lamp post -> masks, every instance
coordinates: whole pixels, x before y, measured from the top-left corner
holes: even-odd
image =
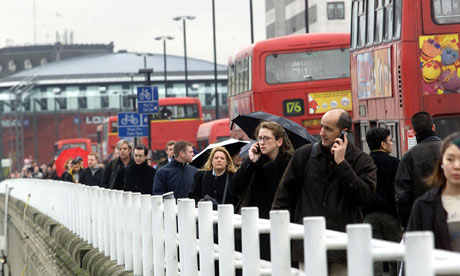
[[[163,47],[164,65],[164,78],[165,94],[165,98],[168,97],[167,88],[167,64],[166,45],[166,40],[170,40],[174,39],[174,37],[168,36],[160,36],[153,38],[156,40],[162,40],[163,42]]]
[[[251,36],[251,44],[255,43],[254,42],[254,38],[253,23],[253,7],[252,0],[249,1],[250,5],[250,20]]]
[[[57,111],[56,100],[57,102],[56,96],[60,94],[61,93],[61,89],[59,88],[55,88],[54,90],[53,88],[54,110],[54,119],[55,137],[55,142],[59,141],[58,140],[58,130],[57,115]]]
[[[188,79],[187,60],[186,41],[186,20],[193,20],[197,17],[193,16],[178,16],[173,18],[173,20],[177,21],[182,20],[183,24],[184,43],[184,56],[185,74],[185,83],[186,93],[186,97],[188,97]]]
[[[219,111],[218,94],[217,75],[217,67],[216,48],[216,35],[215,16],[215,0],[212,0],[212,9],[213,29],[213,39],[214,59],[214,76],[215,96],[215,118],[219,120]]]

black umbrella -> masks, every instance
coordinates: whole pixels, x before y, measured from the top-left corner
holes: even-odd
[[[254,133],[258,125],[263,121],[268,121],[275,122],[281,125],[286,131],[289,138],[295,149],[299,148],[303,145],[310,143],[314,143],[319,141],[309,133],[305,128],[298,124],[286,118],[271,114],[260,111],[251,113],[239,115],[232,120],[232,126],[233,128],[233,123],[237,124],[251,139],[256,139]]]
[[[229,139],[221,142],[215,143],[209,145],[203,150],[199,153],[193,157],[193,161],[190,164],[198,168],[201,168],[206,162],[213,148],[218,147],[224,147],[229,153],[232,156],[239,153],[241,148],[245,145],[251,141],[244,141],[231,138]]]

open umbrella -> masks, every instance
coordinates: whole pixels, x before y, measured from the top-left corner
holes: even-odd
[[[239,115],[232,120],[232,126],[233,128],[233,123],[237,124],[248,136],[250,138],[255,140],[254,132],[259,124],[263,121],[268,121],[275,122],[281,125],[286,131],[289,138],[295,149],[299,148],[303,145],[310,143],[314,143],[319,141],[309,133],[305,128],[298,124],[286,118],[264,112],[260,111],[251,113]]]
[[[194,156],[193,160],[190,164],[198,168],[201,168],[206,162],[213,148],[218,147],[224,147],[229,153],[232,156],[239,153],[241,148],[242,147],[250,142],[251,141],[244,141],[231,138],[229,139],[221,142],[215,143],[209,145],[203,150],[201,152]]]
[[[89,154],[89,152],[82,149],[78,147],[74,148],[70,148],[62,151],[55,161],[56,167],[56,171],[59,177],[60,176],[61,176],[65,169],[64,168],[65,162],[69,159],[76,159],[77,157],[81,157],[85,166],[87,166],[87,158]]]

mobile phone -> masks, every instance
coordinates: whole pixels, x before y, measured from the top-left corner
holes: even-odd
[[[256,147],[256,154],[261,154],[260,146],[257,142]]]
[[[344,141],[344,136],[348,134],[347,133],[345,130],[342,130],[342,131],[338,137],[340,139],[343,141]]]

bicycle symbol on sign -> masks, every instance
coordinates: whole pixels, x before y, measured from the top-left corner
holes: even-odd
[[[151,94],[148,89],[142,89],[140,93],[139,94],[139,100],[142,101],[148,101],[152,100]]]
[[[124,118],[121,119],[121,124],[123,125],[127,125],[129,123],[133,125],[137,125],[139,121],[138,120],[134,115],[135,114],[125,114]]]

